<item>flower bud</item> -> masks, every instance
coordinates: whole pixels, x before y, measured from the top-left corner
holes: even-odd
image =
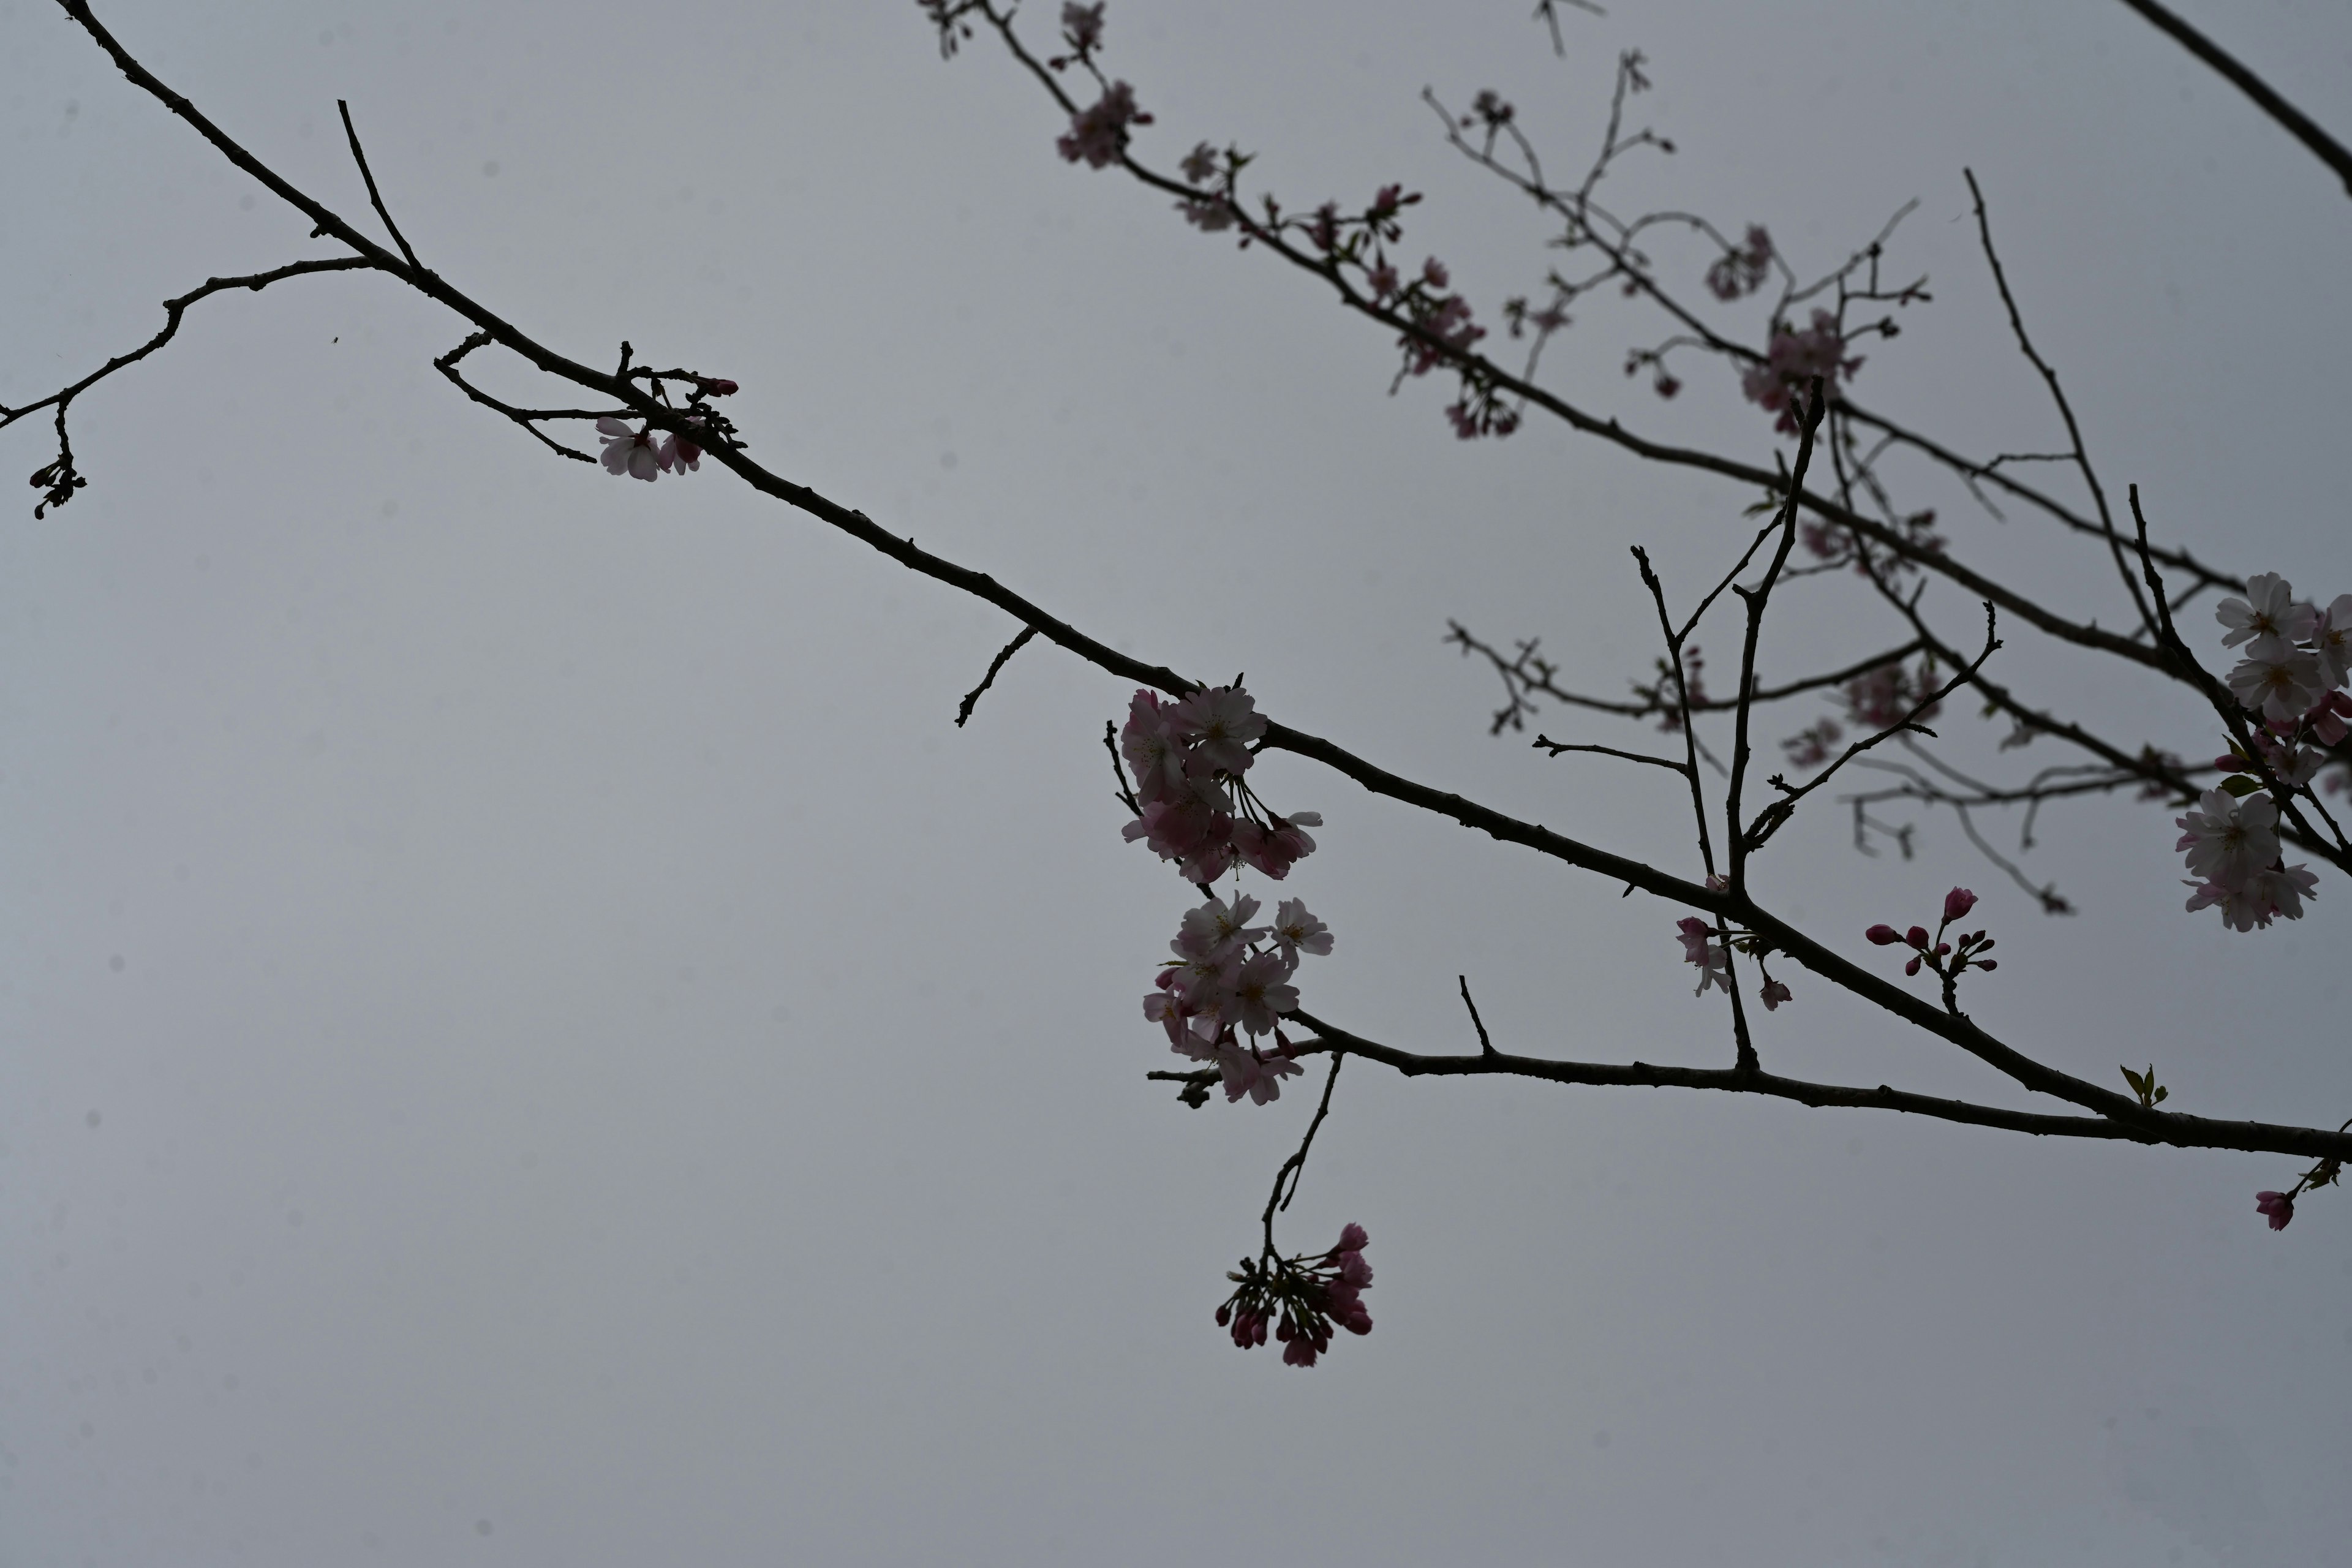
[[[1867,941],[1877,945],[1892,945],[1903,940],[1902,936],[1889,925],[1880,923],[1869,927],[1864,934]]]
[[[1215,1310],[1214,1321],[1219,1327],[1225,1327],[1229,1325],[1232,1316],[1232,1303],[1228,1301],[1219,1306]]]
[[[1923,952],[1929,946],[1929,937],[1924,927],[1915,925],[1906,933],[1905,940],[1911,946]]]
[[[1956,887],[1948,893],[1944,905],[1943,920],[1948,922],[1964,918],[1978,901],[1977,895],[1964,888]]]
[[[1915,956],[1905,965],[1905,974],[1909,975],[1916,975],[1919,971],[1922,962],[1920,957]]]

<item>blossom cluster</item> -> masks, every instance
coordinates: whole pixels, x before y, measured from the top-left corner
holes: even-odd
[[[1978,895],[1966,888],[1955,887],[1947,893],[1940,923],[1932,937],[1923,926],[1914,925],[1902,932],[1883,922],[1867,928],[1864,938],[1875,945],[1906,945],[1915,951],[1904,967],[1906,975],[1916,976],[1923,966],[1944,980],[1948,1000],[1959,975],[1972,967],[1988,972],[1998,969],[1999,961],[1980,956],[1997,944],[1983,930],[1958,934],[1956,941],[1945,941],[1948,927],[1968,916],[1978,901]]]
[[[1106,80],[1093,63],[1093,56],[1102,46],[1105,4],[1082,5],[1071,0],[1061,10],[1062,38],[1071,52],[1047,61],[1056,72],[1074,63],[1083,65],[1100,84],[1100,95],[1095,103],[1074,112],[1069,129],[1056,140],[1057,150],[1065,160],[1099,170],[1119,160],[1127,150],[1130,127],[1153,123],[1153,116],[1139,110],[1129,82]]]
[[[1760,289],[1767,278],[1774,254],[1773,242],[1764,226],[1751,225],[1747,230],[1744,247],[1729,247],[1710,265],[1706,276],[1706,285],[1718,300],[1732,301]]]
[[[1737,947],[1756,958],[1762,979],[1759,998],[1769,1012],[1791,999],[1790,988],[1784,983],[1774,979],[1763,968],[1769,949],[1764,941],[1749,931],[1738,931],[1723,937],[1703,917],[1688,916],[1677,921],[1677,934],[1684,949],[1684,961],[1697,969],[1700,976],[1694,995],[1704,995],[1708,989],[1720,987],[1727,995],[1732,992],[1728,947]],[[1710,876],[1706,883],[1710,891],[1723,892],[1729,885],[1722,877]]]
[[[2221,783],[2175,822],[2184,830],[2175,847],[2187,859],[2189,911],[2217,907],[2229,929],[2243,931],[2268,926],[2274,918],[2301,919],[2304,900],[2316,895],[2317,877],[2305,866],[2283,863],[2279,828],[2283,803],[2273,792],[2304,792],[2352,729],[2352,699],[2343,689],[2352,673],[2352,595],[2338,595],[2324,609],[2294,596],[2290,583],[2274,573],[2251,576],[2246,598],[2224,598],[2216,608],[2224,647],[2240,648],[2241,658],[2226,679],[2231,693],[2248,713],[2247,746],[2236,742],[2214,762],[2223,773]]]
[[[1850,377],[1863,365],[1863,358],[1847,354],[1847,343],[1837,317],[1828,310],[1815,310],[1809,329],[1800,331],[1784,322],[1776,322],[1765,359],[1743,373],[1742,389],[1748,400],[1777,415],[1775,429],[1792,436],[1800,430],[1796,396],[1816,375],[1822,380],[1825,395],[1835,397],[1840,376]]]
[[[1237,685],[1201,689],[1171,703],[1147,690],[1137,691],[1120,738],[1121,752],[1133,775],[1139,816],[1123,830],[1127,839],[1143,841],[1162,858],[1175,862],[1186,881],[1213,884],[1239,862],[1277,881],[1316,847],[1306,827],[1322,826],[1320,814],[1309,811],[1281,816],[1268,811],[1243,778],[1253,763],[1252,744],[1264,737],[1267,725],[1246,689]]]
[[[1299,1005],[1294,980],[1301,956],[1328,954],[1334,942],[1329,929],[1297,899],[1282,900],[1270,924],[1254,925],[1261,901],[1236,889],[1230,900],[1208,891],[1210,886],[1244,865],[1277,882],[1317,847],[1306,828],[1322,825],[1318,812],[1273,813],[1244,781],[1267,723],[1239,683],[1200,689],[1171,702],[1146,689],[1136,692],[1120,739],[1120,752],[1132,776],[1137,817],[1123,830],[1128,840],[1143,842],[1208,894],[1206,902],[1187,912],[1143,1011],[1147,1018],[1162,1026],[1175,1052],[1218,1068],[1229,1100],[1264,1104],[1278,1097],[1282,1079],[1300,1072],[1279,1029],[1279,1018]]]
[[[1329,954],[1333,934],[1298,899],[1282,900],[1271,925],[1252,926],[1261,906],[1256,899],[1237,892],[1230,901],[1214,896],[1186,914],[1171,947],[1176,957],[1166,962],[1142,1007],[1147,1019],[1162,1025],[1175,1053],[1218,1068],[1229,1103],[1246,1096],[1261,1106],[1279,1097],[1281,1080],[1301,1071],[1280,1028],[1280,1018],[1300,1005],[1294,981],[1301,956]],[[1272,1047],[1260,1047],[1259,1039],[1273,1036]]]
[[[1372,1271],[1363,1254],[1369,1237],[1362,1226],[1350,1223],[1343,1227],[1338,1246],[1319,1258],[1268,1258],[1263,1265],[1245,1259],[1227,1277],[1237,1284],[1236,1291],[1216,1309],[1215,1322],[1228,1330],[1236,1347],[1247,1349],[1265,1344],[1269,1335],[1285,1345],[1285,1364],[1311,1367],[1331,1343],[1334,1324],[1358,1335],[1369,1334],[1373,1324],[1360,1295],[1372,1282]]]

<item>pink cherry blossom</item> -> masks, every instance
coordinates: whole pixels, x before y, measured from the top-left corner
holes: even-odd
[[[1234,845],[1240,858],[1270,879],[1282,880],[1297,860],[1314,851],[1315,840],[1303,830],[1305,826],[1321,826],[1320,813],[1298,812],[1286,816],[1272,816],[1264,826],[1249,821],[1237,822],[1234,830]]]
[[[1943,921],[1947,923],[1964,918],[1979,900],[1976,894],[1964,888],[1955,887],[1948,894],[1944,903]]]
[[[2352,595],[2338,595],[2318,616],[2309,636],[2323,681],[2331,688],[2343,686],[2352,672]]]
[[[598,419],[596,426],[603,443],[602,460],[604,467],[616,477],[633,477],[651,483],[665,465],[655,447],[650,429],[634,430],[618,419],[608,416]]]
[[[1800,331],[1784,323],[1777,324],[1764,360],[1743,374],[1742,389],[1748,400],[1778,415],[1775,429],[1794,435],[1799,427],[1795,398],[1815,375],[1822,379],[1826,395],[1834,397],[1840,375],[1851,377],[1864,362],[1858,356],[1848,356],[1836,317],[1827,310],[1815,310],[1810,329]]]
[[[2263,1191],[2257,1194],[2257,1212],[2267,1218],[2269,1228],[2274,1231],[2283,1230],[2291,1223],[2294,1214],[2293,1199],[2287,1194],[2275,1191]]]
[[[1775,980],[1767,980],[1759,993],[1760,998],[1768,1011],[1776,1010],[1779,1005],[1791,1000],[1791,994],[1786,983]]]
[[[1082,55],[1100,47],[1104,24],[1105,3],[1098,3],[1089,6],[1070,0],[1063,5],[1061,23],[1065,42]]]
[[[1279,1098],[1282,1079],[1304,1072],[1297,1062],[1279,1054],[1261,1055],[1245,1047],[1228,1045],[1220,1047],[1215,1059],[1223,1076],[1223,1087],[1229,1102],[1238,1102],[1244,1095],[1261,1106]]]
[[[1181,958],[1216,964],[1267,934],[1267,930],[1247,924],[1260,908],[1259,900],[1238,892],[1231,902],[1214,896],[1183,916],[1180,934],[1170,945]]]
[[[1683,918],[1676,925],[1685,951],[1685,961],[1699,968],[1702,975],[1694,994],[1703,994],[1712,985],[1718,985],[1728,994],[1730,989],[1727,955],[1707,923],[1697,916]]]
[[[2251,642],[2264,645],[2263,652],[2249,647],[2248,654],[2259,659],[2268,654],[2284,655],[2291,644],[2311,637],[2319,616],[2315,607],[2294,600],[2290,584],[2281,574],[2265,573],[2248,578],[2248,598],[2227,597],[2216,605],[2215,617],[2227,629],[2221,642],[2225,647]]]
[[[674,433],[665,437],[657,451],[657,459],[664,471],[698,471],[698,460],[702,448],[685,435]]]
[[[2352,699],[2339,691],[2332,691],[2304,716],[2304,723],[2309,726],[2314,739],[2323,745],[2332,746],[2344,740],[2352,730],[2347,723],[2347,718],[2352,718]]]
[[[1253,1036],[1272,1033],[1280,1016],[1299,1006],[1299,992],[1289,983],[1295,971],[1295,961],[1278,952],[1262,952],[1244,959],[1230,984],[1236,1021]]]
[[[1218,165],[1214,151],[1207,142],[1202,142],[1180,163],[1180,169],[1188,182],[1196,184],[1205,184],[1216,174]]]
[[[1141,802],[1174,802],[1190,795],[1184,764],[1184,749],[1170,728],[1170,704],[1163,704],[1156,693],[1139,689],[1131,700],[1129,716],[1121,734],[1121,752],[1134,777],[1137,794]]]
[[[2249,644],[2249,657],[2241,660],[2226,679],[2232,692],[2247,709],[2259,709],[2267,719],[2290,721],[2312,707],[2326,692],[2316,657],[2264,636]]]
[[[2185,829],[2175,848],[2186,854],[2188,870],[2200,880],[2235,889],[2243,887],[2256,871],[2275,862],[2281,850],[2276,831],[2278,808],[2268,794],[2256,793],[2239,799],[2220,789],[2207,791],[2195,809],[2176,819],[2176,826]]]
[[[1185,999],[1166,990],[1158,990],[1143,998],[1143,1012],[1148,1020],[1161,1024],[1169,1037],[1171,1047],[1189,1055],[1195,1054],[1185,1047],[1193,1037],[1188,1026],[1193,1013]]]
[[[1238,686],[1197,689],[1172,707],[1168,726],[1172,736],[1192,747],[1188,773],[1197,779],[1214,770],[1235,775],[1245,773],[1254,760],[1247,747],[1265,734],[1266,720],[1255,711],[1253,697]]]
[[[1191,224],[1206,233],[1221,232],[1234,226],[1237,216],[1230,202],[1222,195],[1188,197],[1175,204],[1175,209]]]
[[[1119,79],[1107,88],[1097,102],[1074,115],[1070,130],[1057,139],[1056,147],[1066,162],[1082,162],[1099,170],[1120,159],[1128,143],[1128,126],[1153,123],[1153,117],[1138,110],[1129,83]]]
[[[1274,939],[1286,953],[1295,957],[1299,954],[1327,955],[1333,951],[1334,938],[1328,925],[1309,912],[1301,900],[1288,899],[1279,902],[1272,932]]]

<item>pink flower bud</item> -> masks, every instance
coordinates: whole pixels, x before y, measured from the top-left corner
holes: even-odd
[[[1920,957],[1915,956],[1906,963],[1905,972],[1906,975],[1916,975],[1920,969],[1922,961]]]
[[[1978,960],[1976,967],[1987,971],[1996,970],[1999,966],[1999,961],[1990,960]]]
[[[1877,945],[1890,945],[1903,941],[1902,935],[1888,925],[1882,923],[1871,926],[1864,933],[1867,941]]]
[[[2282,1231],[2294,1218],[2294,1206],[2292,1197],[2275,1191],[2263,1191],[2257,1194],[2257,1211],[2267,1217],[2270,1229]]]
[[[1905,940],[1909,945],[1923,952],[1929,946],[1929,937],[1924,927],[1915,925],[1906,933]]]
[[[1232,1305],[1229,1301],[1219,1306],[1215,1310],[1214,1319],[1219,1327],[1228,1327],[1232,1318]]]
[[[1944,905],[1943,920],[1948,922],[1964,918],[1978,901],[1977,895],[1964,888],[1956,887],[1948,893]]]
[[[1369,1244],[1368,1233],[1359,1225],[1352,1222],[1344,1225],[1337,1252],[1360,1252]]]

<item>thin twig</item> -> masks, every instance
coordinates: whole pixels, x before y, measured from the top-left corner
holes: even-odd
[[[1684,763],[1598,744],[1557,742],[1539,733],[1530,746],[1534,749],[1543,749],[1554,756],[1566,752],[1594,752],[1636,763],[1658,766],[1688,777],[1692,775],[1692,768]]]
[[[346,130],[350,149],[362,174],[371,203],[410,267],[420,272],[424,269],[415,253],[398,228],[381,196],[359,141],[346,101],[339,99],[338,109]]]
[[[1272,1227],[1273,1216],[1278,1211],[1286,1211],[1296,1194],[1311,1145],[1328,1111],[1333,1089],[1347,1052],[1342,1048],[1328,1047],[1332,1052],[1333,1058],[1319,1103],[1297,1150],[1288,1157],[1278,1171],[1262,1219],[1266,1256],[1276,1256]],[[1285,1192],[1285,1179],[1288,1180],[1288,1192]]]
[[[1016,652],[1036,635],[1034,626],[1025,626],[993,658],[979,684],[962,699],[954,723],[961,728],[966,724],[982,695],[991,687],[998,673]]]
[[[1462,997],[1467,1009],[1481,1045],[1482,1054],[1492,1057],[1496,1053],[1487,1031],[1481,1019],[1467,986],[1465,975],[1458,975],[1457,979],[1460,985]]]

